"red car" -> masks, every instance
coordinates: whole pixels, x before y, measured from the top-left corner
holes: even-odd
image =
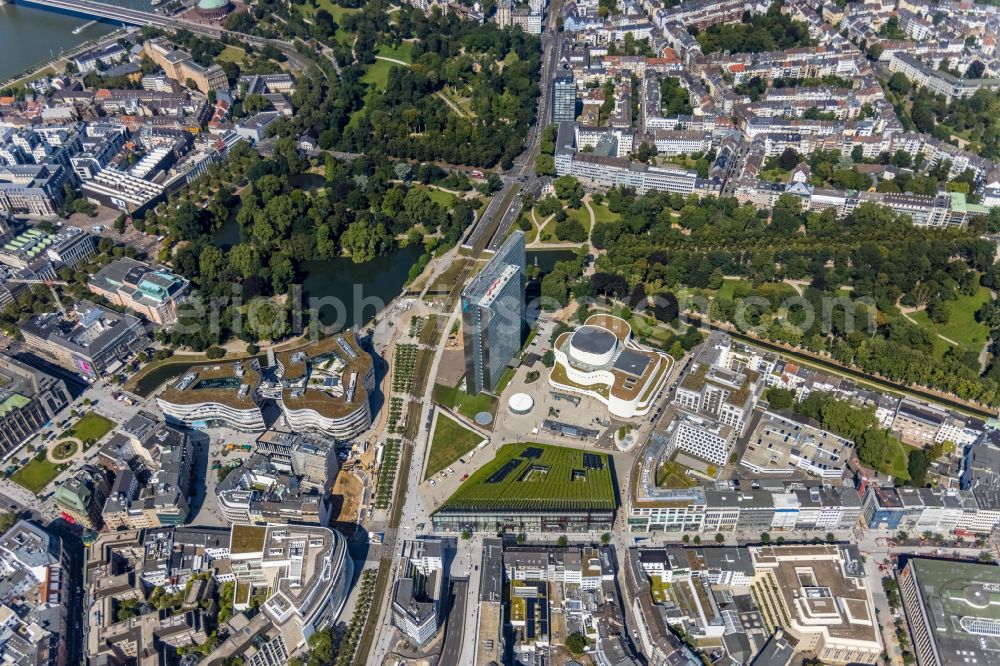
[[[465,481],[469,476],[470,475],[466,473],[461,477],[461,481]]]

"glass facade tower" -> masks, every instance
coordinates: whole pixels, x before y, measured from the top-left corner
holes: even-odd
[[[553,81],[553,93],[552,122],[557,125],[563,122],[573,122],[576,118],[576,86],[572,76],[560,76]]]
[[[483,270],[463,291],[461,297],[467,392],[474,395],[484,391],[493,392],[511,359],[520,351],[525,325],[525,237],[523,232],[516,231],[509,236]]]

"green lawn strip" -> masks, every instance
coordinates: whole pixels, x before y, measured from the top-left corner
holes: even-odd
[[[390,62],[382,60],[377,60],[368,66],[365,73],[360,79],[362,82],[382,91],[386,89],[390,69],[394,67],[400,67],[400,65]]]
[[[503,446],[493,460],[475,472],[443,505],[443,509],[478,509],[527,510],[539,509],[560,510],[614,510],[616,503],[609,459],[606,454],[535,443],[520,443]],[[584,464],[584,454],[594,455],[601,463],[601,469],[587,469]],[[533,448],[542,452],[537,458],[528,458],[523,455]],[[493,477],[509,463],[511,467],[502,478]]]
[[[26,465],[14,472],[11,478],[14,482],[37,495],[50,483],[56,478],[61,470],[61,466],[54,463],[44,458],[34,458]]]
[[[578,210],[568,209],[570,219],[577,219],[583,227],[589,234],[590,226],[590,215],[586,207],[587,206],[581,206]]]
[[[297,5],[301,13],[308,18],[313,17],[318,9],[324,9],[330,13],[333,18],[335,23],[340,24],[344,16],[348,14],[354,14],[360,12],[361,8],[353,8],[343,7],[334,3],[330,0],[316,0],[314,7],[312,3],[305,3]]]
[[[116,426],[115,422],[97,413],[91,412],[82,417],[68,430],[61,434],[61,438],[74,437],[81,440],[86,445],[94,443],[98,441]]]
[[[216,63],[229,62],[240,64],[244,60],[246,53],[242,48],[231,45],[226,45],[221,53],[216,58]]]
[[[898,445],[893,452],[890,452],[891,457],[880,471],[892,475],[894,480],[899,484],[909,480],[908,467],[908,461],[909,451],[914,448],[897,441]]]
[[[431,448],[425,473],[425,479],[444,469],[473,448],[483,440],[482,436],[459,423],[443,411],[439,411],[437,417],[431,443]]]
[[[340,44],[344,46],[352,46],[356,38],[356,34],[339,28],[334,35],[334,39]]]
[[[498,396],[500,396],[513,378],[515,373],[515,368],[507,368],[502,375],[494,392]]]
[[[487,393],[480,393],[473,396],[458,388],[452,388],[439,384],[435,384],[433,392],[434,401],[459,413],[471,419],[477,414],[484,411],[494,415],[497,403],[497,399]]]
[[[673,488],[688,488],[697,485],[697,481],[685,474],[685,467],[674,461],[669,461],[660,466],[656,474],[656,483],[658,487]]]
[[[760,180],[768,182],[785,182],[790,172],[782,169],[778,168],[765,170],[761,171],[759,176]]]
[[[567,217],[567,221],[572,220],[577,220],[583,228],[586,233],[589,233],[590,225],[590,216],[585,206],[581,206],[581,208],[576,210],[568,207],[565,210]],[[569,242],[559,238],[557,231],[559,224],[557,220],[553,219],[542,231],[542,241],[547,242]]]

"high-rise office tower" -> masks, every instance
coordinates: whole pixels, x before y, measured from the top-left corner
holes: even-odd
[[[510,361],[520,349],[525,327],[525,237],[523,232],[515,231],[502,245],[480,274],[466,287],[461,296],[467,392],[474,395],[484,391],[493,391]]]
[[[557,125],[563,122],[573,122],[576,117],[576,88],[574,80],[571,75],[561,75],[554,80],[553,87],[553,96],[552,119],[553,123]]]

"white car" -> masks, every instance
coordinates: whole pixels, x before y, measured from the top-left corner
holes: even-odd
[[[433,479],[430,480],[430,485],[432,486],[436,486],[437,484],[437,482]]]

